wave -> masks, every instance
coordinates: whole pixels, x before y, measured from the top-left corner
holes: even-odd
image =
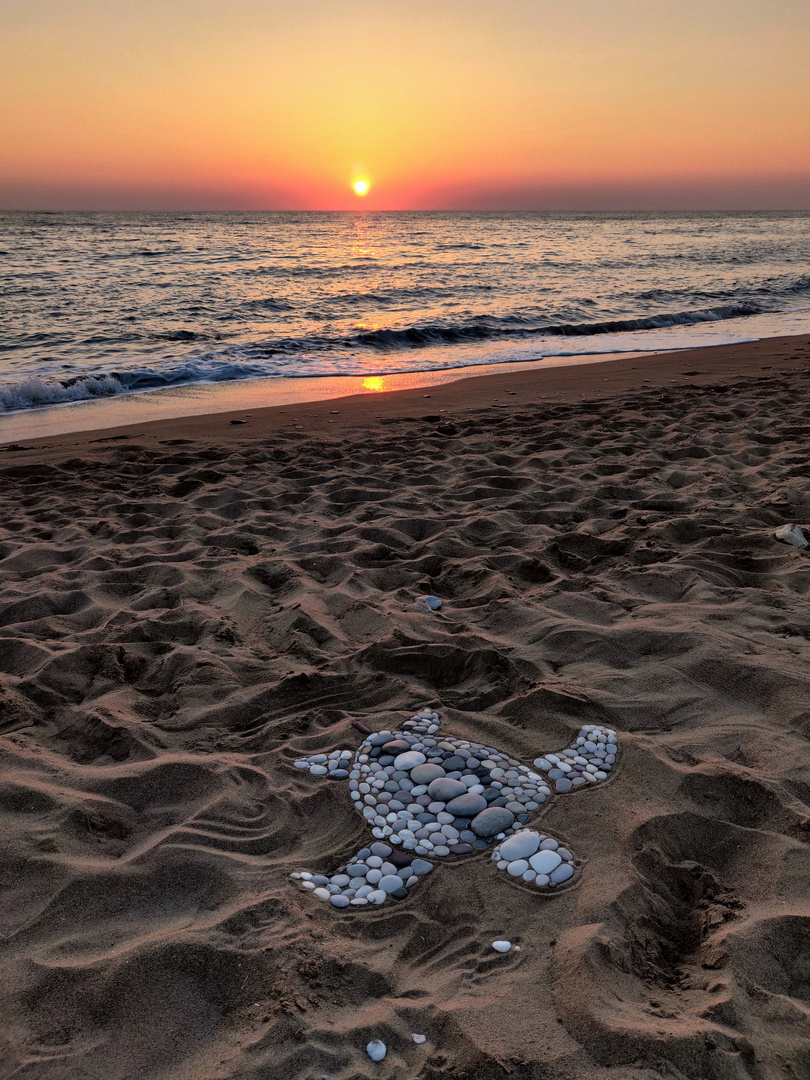
[[[642,317],[575,323],[554,323],[520,327],[521,317],[502,319],[489,318],[458,326],[427,325],[402,329],[382,329],[367,332],[342,339],[340,345],[352,347],[366,347],[385,350],[440,345],[448,345],[506,337],[551,336],[558,337],[595,335],[659,329],[732,319],[761,313],[766,309],[754,302],[745,302],[706,309],[666,313]]]
[[[749,302],[685,311],[674,311],[641,317],[585,322],[551,322],[532,326],[523,316],[481,317],[467,324],[414,326],[398,329],[373,330],[348,337],[322,337],[246,342],[217,351],[125,370],[75,374],[61,379],[32,375],[16,382],[0,383],[0,414],[115,395],[197,384],[229,382],[252,378],[390,375],[427,370],[447,370],[491,364],[542,360],[547,357],[689,348],[699,344],[720,344],[721,340],[742,340],[735,335],[714,332],[713,340],[696,340],[693,334],[672,335],[673,328],[688,328],[755,315],[774,314],[772,306]],[[565,338],[577,339],[577,345],[563,346]]]

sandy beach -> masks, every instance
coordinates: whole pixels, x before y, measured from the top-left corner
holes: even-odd
[[[442,385],[266,408],[248,399],[240,410],[0,444],[0,822],[4,958],[0,1003],[0,1080],[497,1080],[791,1080],[810,1076],[810,556],[773,538],[785,522],[810,528],[807,449],[810,337],[791,337],[572,367],[489,374]],[[499,748],[524,764],[569,744],[584,723],[616,729],[622,752],[607,783],[554,798],[528,822],[571,846],[579,871],[574,885],[542,896],[500,872],[485,852],[444,860],[406,901],[339,911],[296,888],[291,872],[333,870],[370,838],[343,781],[323,782],[294,768],[297,758],[359,746],[356,720],[374,732],[393,728],[424,706],[439,712],[444,732]],[[412,605],[425,592],[444,602],[430,615]],[[372,1038],[389,1047],[379,1065],[364,1052]],[[502,937],[521,947],[501,956],[491,946]]]

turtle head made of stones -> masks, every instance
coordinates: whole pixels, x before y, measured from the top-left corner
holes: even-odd
[[[439,735],[439,714],[425,708],[393,731],[372,732],[356,723],[366,736],[358,751],[338,750],[296,761],[295,766],[316,776],[347,781],[354,806],[368,824],[374,840],[331,874],[303,871],[290,875],[306,889],[335,908],[372,906],[406,898],[422,877],[434,869],[433,860],[473,854],[490,849],[499,869],[535,890],[550,892],[576,879],[578,864],[570,850],[553,838],[525,826],[552,796],[571,793],[606,781],[616,765],[618,745],[616,732],[600,725],[585,725],[568,748],[536,758],[533,770],[497,749],[468,740]]]

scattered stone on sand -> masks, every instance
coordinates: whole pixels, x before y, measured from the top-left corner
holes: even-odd
[[[385,1057],[387,1053],[387,1048],[384,1042],[380,1040],[373,1040],[367,1044],[366,1051],[369,1057],[376,1062],[382,1061]]]
[[[504,954],[509,952],[512,948],[512,944],[507,940],[502,940],[500,939],[492,942],[492,947],[496,952]]]
[[[808,547],[809,543],[801,528],[794,524],[788,524],[778,528],[775,532],[775,537],[782,542],[789,544],[799,549],[804,549]]]

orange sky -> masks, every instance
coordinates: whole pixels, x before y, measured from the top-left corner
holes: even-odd
[[[810,2],[804,0],[271,0],[0,0],[0,206],[32,208],[310,209],[509,208],[810,207]],[[362,200],[350,188],[362,176],[372,185]]]

